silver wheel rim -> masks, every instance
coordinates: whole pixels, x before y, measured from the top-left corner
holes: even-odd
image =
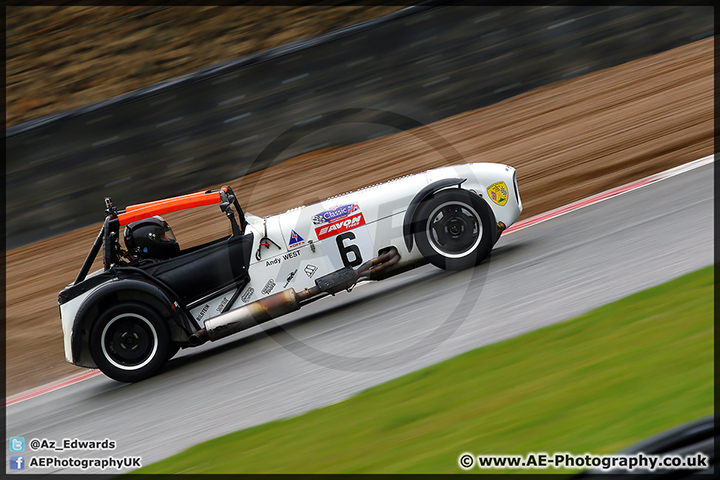
[[[158,336],[156,330],[150,321],[143,316],[133,313],[124,313],[115,317],[108,322],[103,329],[100,340],[102,352],[106,360],[115,367],[122,370],[131,371],[137,370],[144,367],[155,357],[158,347]],[[118,362],[115,357],[121,355],[119,351],[121,347],[120,343],[126,344],[127,341],[118,343],[118,338],[124,333],[131,336],[133,330],[139,335],[140,332],[136,329],[127,329],[120,328],[118,332],[114,332],[111,327],[116,328],[116,323],[129,317],[139,319],[140,323],[135,322],[140,331],[146,334],[150,333],[149,338],[143,340],[151,340],[151,349],[146,355],[142,355],[143,360],[137,364],[123,364]],[[113,339],[108,346],[108,332],[113,333]],[[138,348],[143,348],[142,343],[138,343]]]
[[[444,203],[436,207],[429,216],[426,225],[426,236],[431,247],[434,251],[446,258],[462,258],[474,251],[479,245],[483,235],[483,226],[479,215],[473,207],[461,202],[454,201]]]

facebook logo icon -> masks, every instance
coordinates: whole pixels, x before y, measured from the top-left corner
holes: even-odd
[[[9,462],[9,466],[11,470],[23,470],[24,468],[24,456],[22,455],[11,455],[10,458]]]

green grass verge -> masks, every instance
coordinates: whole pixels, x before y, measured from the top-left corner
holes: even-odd
[[[269,423],[214,439],[133,473],[401,473],[462,472],[457,465],[458,454],[525,454],[529,452],[614,453],[642,439],[713,412],[713,267],[709,267],[605,306],[580,317],[487,346],[364,391],[351,399],[292,418]],[[560,473],[552,469],[531,471],[538,473]],[[492,473],[508,473],[512,470],[484,470]]]

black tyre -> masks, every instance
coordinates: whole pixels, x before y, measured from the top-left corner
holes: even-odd
[[[493,247],[497,234],[497,226],[493,212],[487,203],[475,193],[458,188],[439,191],[421,202],[416,212],[413,227],[414,238],[420,251],[429,262],[442,269],[456,271],[473,267],[483,261]]]
[[[89,349],[93,359],[102,372],[109,377],[122,382],[136,382],[152,376],[158,372],[166,362],[172,352],[172,347],[167,326],[164,321],[155,310],[141,303],[127,302],[112,306],[97,319],[91,328]]]

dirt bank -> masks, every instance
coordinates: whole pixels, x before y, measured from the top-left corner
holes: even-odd
[[[517,168],[519,185],[525,208],[522,219],[603,190],[713,153],[713,37],[680,48],[529,92],[495,105],[445,119],[430,126],[449,141],[462,156],[461,163],[481,161],[509,163]],[[95,225],[9,251],[7,255],[7,391],[9,395],[83,370],[64,362],[56,294],[75,276],[100,226]],[[224,179],[239,192],[252,192],[240,201],[246,210],[261,216],[403,175],[446,164],[438,154],[406,132],[343,148],[331,148],[298,157],[243,179]],[[204,208],[167,215],[183,247],[228,233],[227,223],[214,208]]]
[[[100,101],[237,57],[258,52],[381,16],[400,9],[404,6],[341,6],[337,7],[317,6],[292,7],[288,6],[177,7],[87,6],[11,6],[6,9],[6,84],[6,121],[9,126],[41,116],[64,111]]]

